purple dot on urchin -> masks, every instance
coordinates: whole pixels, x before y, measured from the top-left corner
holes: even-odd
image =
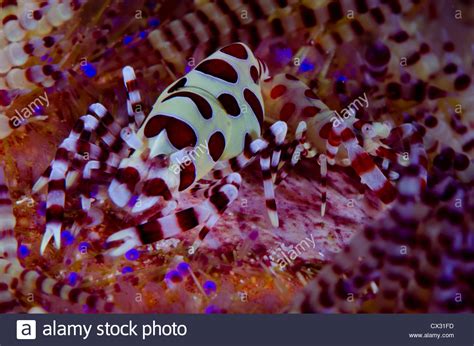
[[[258,238],[259,234],[260,233],[256,230],[254,230],[250,232],[249,236],[248,236],[250,240],[254,241]]]
[[[159,25],[160,24],[160,20],[156,18],[152,18],[150,19],[149,20],[149,26],[151,26],[155,27]]]
[[[41,106],[36,106],[34,111],[34,115],[39,115],[44,114],[44,108]]]
[[[134,249],[132,249],[128,251],[127,252],[125,255],[126,259],[131,260],[129,261],[134,261],[138,259],[139,258],[139,254],[138,250]]]
[[[91,78],[95,76],[96,76],[97,72],[94,66],[90,64],[86,64],[81,66],[81,69],[87,77]]]
[[[203,288],[206,294],[208,295],[216,291],[217,287],[216,283],[210,280],[208,280],[203,284]]]
[[[47,215],[46,214],[46,202],[44,201],[39,203],[37,211],[38,215],[43,216]]]
[[[75,272],[71,272],[69,276],[69,283],[71,286],[75,286],[76,282],[77,284],[78,274]]]
[[[170,270],[165,276],[165,280],[173,283],[177,283],[182,281],[182,277],[180,273],[176,270]]]
[[[342,82],[343,83],[347,81],[347,77],[343,76],[345,75],[340,75],[337,77],[337,81],[340,82]]]
[[[82,307],[83,313],[88,313],[95,312],[91,307],[86,304],[85,303]]]
[[[211,305],[207,307],[206,306],[205,313],[208,314],[220,313],[220,309],[214,305]]]
[[[7,90],[0,90],[0,105],[5,107],[9,105],[10,104],[12,100]]]
[[[88,249],[90,248],[90,244],[87,242],[81,242],[78,247],[79,251],[81,251],[82,253],[83,249]]]
[[[74,241],[74,236],[72,235],[70,231],[66,230],[65,229],[62,233],[62,235],[63,241],[65,245],[71,245]]]
[[[23,258],[27,257],[30,253],[30,252],[29,248],[25,245],[21,245],[18,249],[20,259],[21,258]]]
[[[94,198],[98,195],[99,191],[99,185],[93,185],[91,189],[90,196],[90,197]]]
[[[314,69],[314,64],[306,60],[305,60],[301,63],[300,67],[300,71],[305,72],[309,71]]]
[[[133,38],[132,36],[125,36],[123,40],[123,43],[127,45],[128,44],[132,42]]]
[[[277,59],[279,62],[289,60],[293,55],[291,48],[284,47],[282,48],[276,48],[275,51],[277,58]]]
[[[133,272],[133,268],[129,266],[126,266],[122,268],[122,274],[132,273]]]
[[[181,274],[187,274],[190,270],[190,265],[186,262],[182,262],[178,264],[177,269]]]

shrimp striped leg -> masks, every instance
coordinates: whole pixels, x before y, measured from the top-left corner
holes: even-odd
[[[128,153],[129,147],[126,142],[118,135],[122,128],[121,124],[115,121],[113,117],[103,105],[96,103],[89,107],[89,114],[81,117],[76,123],[71,133],[61,144],[52,163],[33,187],[33,191],[38,192],[43,186],[48,185],[47,209],[46,218],[46,229],[41,246],[42,254],[50,240],[54,237],[56,247],[60,248],[60,234],[62,227],[64,213],[65,195],[68,188],[79,178],[83,180],[83,174],[88,164],[100,162],[104,165],[112,167],[118,166],[121,157]],[[81,199],[84,209],[88,212],[91,204],[90,191],[92,185],[86,179],[80,184],[82,192]],[[81,154],[86,152],[93,161],[88,161]],[[93,144],[96,140],[100,142],[100,146]],[[74,157],[70,163],[70,156]]]
[[[342,141],[343,146],[346,148],[351,166],[361,178],[362,182],[368,186],[371,190],[375,192],[382,202],[387,204],[391,202],[395,199],[397,191],[394,186],[390,183],[381,171],[375,164],[370,156],[359,144],[353,131],[344,125],[332,128],[330,138],[337,138],[338,141]]]
[[[114,197],[117,201],[128,200],[127,207],[131,208],[130,212],[141,220],[145,219],[149,215],[155,213],[157,208],[164,207],[165,209],[161,211],[166,216],[166,210],[170,211],[174,208],[169,203],[174,204],[174,193],[178,188],[181,175],[175,174],[169,168],[170,162],[176,162],[177,157],[189,157],[189,146],[177,152],[172,154],[169,158],[164,155],[159,155],[153,158],[146,157],[145,160],[136,161],[135,165],[119,170],[114,183],[122,183],[116,191],[123,195]],[[135,184],[134,177],[138,175],[143,184]],[[183,168],[180,173],[187,169]]]
[[[284,150],[283,161],[282,159],[283,165],[276,170],[275,186],[279,184],[288,176],[291,171],[302,158],[311,158],[317,155],[316,151],[308,141],[306,137],[307,125],[305,121],[301,121],[298,125],[296,131],[295,138]],[[325,215],[327,195],[326,188],[327,190],[327,157],[323,154],[319,154],[318,161],[320,166],[321,186],[321,198],[322,202],[321,207],[321,216]]]
[[[286,123],[282,121],[278,121],[271,126],[264,134],[263,136],[252,141],[247,140],[243,152],[237,156],[222,164],[225,166],[221,169],[214,169],[212,173],[214,178],[219,178],[233,172],[238,172],[246,167],[258,156],[260,156],[260,165],[263,177],[266,208],[271,222],[274,227],[278,227],[279,223],[276,207],[274,181],[271,173],[276,171],[280,163],[281,153],[284,147],[284,141],[287,133],[288,127]]]
[[[100,154],[100,150],[96,145],[91,145],[90,140],[93,130],[97,129],[99,123],[96,118],[89,114],[87,114],[77,120],[70,134],[61,144],[60,148],[63,148],[62,152],[65,152],[67,158],[70,152],[76,154],[87,151],[92,158],[96,157]],[[37,181],[33,187],[33,192],[38,192],[44,188],[48,183],[50,175],[51,175],[54,162],[53,160],[43,174]],[[93,153],[89,150],[86,149],[92,149]],[[72,181],[70,177],[69,181]]]
[[[209,191],[208,196],[216,196],[219,192],[224,186],[232,185],[237,188],[237,192],[240,188],[242,179],[239,173],[231,173],[219,182],[211,189]],[[213,218],[209,218],[208,220],[201,229],[198,236],[198,238],[194,243],[192,248],[197,249],[206,236],[217,222],[220,217],[215,217]],[[222,215],[227,207],[232,202],[228,202],[226,206],[221,204],[219,211],[219,216]],[[217,200],[215,197],[214,199],[217,205]]]
[[[96,133],[97,139],[102,150],[101,155],[95,160],[90,160],[83,166],[81,184],[80,182],[81,197],[83,208],[88,212],[90,205],[92,188],[100,183],[99,185],[108,183],[115,172],[122,158],[128,155],[130,146],[138,146],[135,136],[122,120],[114,118],[108,110],[101,103],[95,103],[90,106],[88,111],[100,120]],[[93,173],[98,174],[99,172],[102,179],[94,181],[92,179]]]
[[[97,128],[98,122],[92,115],[87,115],[80,118],[76,124],[75,128],[70,135],[60,146],[57,151],[54,159],[50,167],[50,173],[48,181],[47,209],[46,212],[46,230],[41,245],[40,250],[42,254],[50,240],[54,237],[55,244],[56,248],[60,248],[61,235],[60,234],[63,221],[66,190],[66,177],[69,166],[69,156],[72,150],[76,150],[76,146],[80,140],[86,141],[90,140],[91,132]]]
[[[275,185],[280,184],[288,176],[290,172],[302,158],[311,158],[316,156],[317,154],[316,150],[313,147],[307,140],[307,125],[305,121],[301,121],[298,125],[295,132],[294,140],[290,143],[286,144],[283,149],[282,162],[283,163],[281,167],[275,167]]]
[[[272,171],[276,170],[280,162],[281,149],[287,133],[287,124],[284,122],[277,122],[269,129],[271,130],[266,133],[271,137],[266,140],[273,145],[268,146],[260,153],[260,165],[262,173],[264,186],[264,191],[266,207],[271,223],[275,227],[279,227],[279,222],[275,197],[274,187],[274,180],[272,177]]]
[[[364,148],[360,146],[352,128],[357,120],[354,112],[344,123],[334,118],[334,113],[320,100],[316,94],[297,78],[289,74],[281,74],[265,81],[263,91],[269,110],[269,114],[278,119],[288,121],[290,127],[296,127],[303,118],[309,127],[307,133],[309,143],[319,152],[325,155],[320,170],[325,171],[323,166],[326,161],[330,164],[352,165],[365,184],[378,195],[383,202],[388,203],[394,199],[396,190],[376,165]],[[347,151],[347,156],[341,156],[340,147],[345,147]]]
[[[134,129],[138,129],[144,120],[145,116],[142,110],[143,108],[141,103],[142,101],[141,95],[139,90],[137,84],[136,76],[133,68],[129,66],[125,66],[122,71],[124,83],[127,93],[127,109],[129,117],[129,124],[132,125],[133,124]]]
[[[206,229],[211,229],[232,202],[237,198],[241,180],[239,173],[233,173],[233,177],[229,178],[223,178],[224,184],[211,193],[209,197],[199,205],[185,209],[169,215],[132,227],[125,229],[113,234],[107,239],[107,243],[112,247],[107,253],[111,256],[119,256],[124,254],[129,250],[135,247],[156,242],[163,239],[177,236],[182,233],[201,225]],[[118,243],[121,244],[116,247],[113,246]],[[231,180],[231,184],[226,182]]]
[[[98,130],[99,126],[108,121],[105,113],[101,114],[102,116],[100,121],[95,117],[89,114],[81,117],[76,123],[70,135],[63,142],[60,146],[51,165],[33,187],[33,191],[38,192],[47,182],[48,188],[46,222],[46,229],[41,246],[41,253],[43,253],[50,240],[54,237],[56,247],[60,249],[60,234],[62,226],[64,213],[65,196],[67,188],[71,183],[66,183],[76,179],[71,178],[81,173],[86,161],[79,153],[87,151],[92,159],[98,159],[105,151],[91,142],[92,136]],[[71,165],[69,157],[74,155],[74,159]],[[83,204],[86,204],[83,199]]]
[[[115,119],[102,104],[96,103],[89,106],[88,114],[80,118],[75,124],[68,138],[65,139],[63,143],[69,148],[69,151],[76,153],[83,152],[88,152],[91,160],[98,159],[106,162],[111,165],[125,155],[128,154],[128,148],[126,144],[120,136],[120,132],[125,125]],[[38,180],[33,187],[33,192],[39,192],[47,183],[51,170],[52,162],[48,168]],[[77,170],[74,164],[68,173],[67,186],[71,185],[78,172],[84,166],[78,165]],[[91,142],[92,134],[96,135],[97,139],[100,144],[99,148]],[[91,130],[83,132],[86,124]],[[82,150],[90,145],[92,151]],[[96,119],[99,119],[98,123]]]

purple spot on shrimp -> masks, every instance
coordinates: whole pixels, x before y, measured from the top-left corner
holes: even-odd
[[[139,37],[142,39],[145,39],[147,37],[147,33],[146,31],[142,31],[139,33]]]
[[[128,36],[128,35],[124,37],[123,42],[126,45],[132,42],[133,38],[132,36]]]

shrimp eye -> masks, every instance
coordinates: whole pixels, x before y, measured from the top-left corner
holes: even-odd
[[[362,132],[364,136],[371,138],[375,136],[375,132],[371,124],[365,124],[362,128]]]

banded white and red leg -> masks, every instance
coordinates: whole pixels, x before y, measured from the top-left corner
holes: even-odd
[[[323,182],[326,174],[325,158],[330,165],[341,164],[345,166],[351,165],[369,188],[376,192],[382,201],[388,203],[394,199],[396,191],[373,161],[367,152],[359,144],[351,127],[357,119],[353,117],[347,120],[347,124],[336,118],[333,112],[320,100],[316,94],[297,78],[288,74],[281,74],[275,76],[264,83],[263,93],[269,108],[269,113],[278,119],[288,121],[290,127],[297,127],[302,118],[308,125],[308,142],[319,152],[325,155],[320,157]],[[347,157],[341,156],[341,146],[347,150]]]
[[[46,218],[46,228],[41,245],[40,250],[42,254],[50,240],[54,237],[55,244],[56,248],[60,249],[61,234],[60,234],[63,222],[66,190],[66,177],[70,164],[69,159],[70,153],[79,151],[77,147],[80,142],[84,143],[90,141],[92,133],[97,127],[99,123],[97,119],[90,115],[85,115],[78,120],[73,130],[67,139],[63,141],[56,152],[55,157],[50,167],[46,170],[51,172],[48,179],[48,188]],[[39,187],[35,183],[34,190]]]
[[[237,198],[240,185],[241,178],[238,173],[233,173],[231,183],[226,183],[214,190],[206,200],[200,204],[154,220],[132,227],[120,231],[112,235],[106,241],[112,246],[118,242],[122,244],[108,251],[108,254],[112,256],[119,256],[126,253],[129,250],[137,246],[154,243],[162,239],[173,237],[201,225],[206,229],[211,229],[228,206]],[[222,180],[226,182],[227,177]]]
[[[134,70],[131,66],[127,66],[122,69],[123,78],[127,93],[127,109],[129,117],[129,124],[135,131],[139,128],[145,118],[143,111],[141,94],[138,88],[136,76]]]
[[[258,156],[260,156],[260,167],[263,175],[265,200],[267,212],[271,222],[274,227],[278,227],[279,223],[276,207],[275,194],[275,187],[272,172],[277,170],[281,157],[281,152],[284,147],[284,142],[288,128],[286,123],[282,121],[278,121],[271,126],[268,130],[266,130],[263,136],[252,141],[248,140],[245,145],[243,152],[236,157],[231,159],[221,164],[225,167],[219,169],[215,169],[212,173],[215,178],[221,177],[233,172],[239,172],[247,166]]]
[[[263,178],[266,209],[273,227],[279,227],[279,221],[275,196],[274,174],[271,173],[276,170],[279,165],[281,156],[281,151],[287,132],[288,127],[285,122],[280,121],[271,126],[264,136],[268,143],[267,147],[262,150],[260,154],[260,165]]]
[[[350,165],[360,177],[362,182],[375,192],[381,201],[387,204],[392,202],[395,198],[397,194],[397,190],[376,165],[368,153],[360,146],[354,133],[351,129],[342,124],[337,127],[332,127],[330,135],[330,139],[333,142],[341,142],[347,151],[348,157],[350,161]]]

